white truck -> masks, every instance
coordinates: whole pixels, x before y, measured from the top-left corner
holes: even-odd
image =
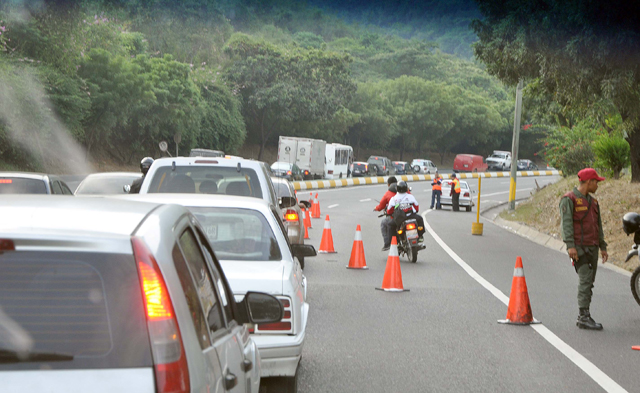
[[[279,140],[277,161],[295,164],[301,169],[305,180],[318,179],[322,179],[325,175],[325,163],[326,141],[308,138],[280,136]]]
[[[495,169],[495,170],[506,171],[511,169],[511,165],[512,161],[511,156],[511,152],[505,151],[501,151],[497,150],[492,152],[494,153],[486,159],[486,163],[488,166],[488,170]]]

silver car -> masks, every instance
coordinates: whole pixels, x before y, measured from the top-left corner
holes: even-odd
[[[88,175],[78,186],[74,194],[77,195],[107,195],[126,194],[134,180],[139,179],[142,175],[142,173],[136,172],[104,172],[102,173],[96,173]]]
[[[465,208],[467,212],[471,211],[475,204],[472,199],[471,194],[475,192],[471,190],[467,182],[465,181],[460,181],[460,185],[461,191],[459,201],[459,206]],[[449,179],[442,181],[442,186],[441,205],[452,205],[451,190],[452,181]]]
[[[306,201],[303,201],[299,204],[297,203],[287,208],[282,209],[283,211],[282,219],[288,235],[289,239],[292,244],[304,244],[304,227],[303,216],[300,204],[306,207],[311,207],[310,203]],[[297,200],[296,192],[291,182],[285,179],[273,177],[272,179],[277,195],[279,199],[286,197]],[[303,261],[300,263],[304,266]]]
[[[0,296],[0,379],[3,392],[203,392],[258,392],[260,380],[260,356],[244,323],[268,323],[282,320],[284,313],[280,302],[271,295],[256,293],[248,294],[240,305],[236,303],[224,274],[196,218],[181,206],[84,197],[0,196]]]
[[[0,172],[0,194],[48,194],[73,195],[73,193],[65,182],[57,176],[39,173],[23,172]]]

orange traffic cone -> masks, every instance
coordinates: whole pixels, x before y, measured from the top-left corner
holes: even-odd
[[[540,321],[538,321],[533,318],[528,293],[522,262],[522,258],[518,256],[516,261],[507,315],[505,320],[498,320],[499,323],[506,324],[511,324],[524,325],[540,323]]]
[[[357,225],[355,237],[349,262],[347,268],[352,269],[367,269],[365,256],[361,232],[361,226]]]
[[[304,239],[310,239],[308,231],[308,228],[306,224],[307,217],[308,215],[306,209],[302,209],[303,219],[304,235]]]
[[[321,214],[320,207],[318,199],[318,193],[316,193],[316,196],[313,203],[312,208],[312,217],[315,218],[320,218]]]
[[[312,230],[311,218],[311,214],[310,210],[306,210],[306,208],[302,210],[305,212],[304,220],[303,221],[305,228],[311,228]]]
[[[387,262],[385,273],[383,278],[382,287],[375,289],[391,292],[398,292],[409,291],[409,289],[403,289],[402,278],[398,253],[396,236],[393,236]]]
[[[321,253],[335,253],[332,236],[330,225],[329,215],[327,215],[325,221],[323,232],[320,245],[318,252]]]

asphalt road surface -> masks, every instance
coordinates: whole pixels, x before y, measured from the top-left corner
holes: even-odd
[[[425,219],[433,233],[425,233],[426,250],[420,251],[416,265],[401,257],[403,284],[411,292],[391,293],[374,290],[381,285],[388,253],[383,252],[378,213],[371,211],[385,191],[385,185],[319,191],[322,219],[313,219],[309,243],[319,247],[325,215],[329,214],[336,254],[322,254],[306,260],[305,274],[309,281],[310,316],[300,373],[300,392],[561,392],[640,391],[640,376],[637,368],[640,352],[631,350],[632,345],[640,344],[640,309],[630,293],[628,276],[599,267],[591,310],[595,320],[604,324],[604,331],[579,330],[575,324],[578,311],[576,298],[577,277],[567,257],[509,232],[484,219],[484,236],[471,236],[471,225],[476,219],[476,212],[452,212],[450,207],[427,212]],[[505,318],[516,256],[522,256],[533,316],[543,324],[532,326],[499,325],[496,320]],[[508,200],[509,178],[483,179],[481,209]],[[348,263],[357,224],[361,225],[368,270],[347,270]],[[410,183],[423,213],[428,210],[431,196],[429,182]],[[517,198],[526,198],[536,186],[533,178],[518,178]],[[540,186],[558,179],[538,176],[537,181]],[[477,190],[477,180],[469,180],[472,189]],[[299,192],[299,199],[306,199],[308,192]]]

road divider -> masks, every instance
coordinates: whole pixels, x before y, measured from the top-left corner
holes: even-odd
[[[345,187],[367,185],[386,184],[388,177],[363,177],[361,178],[354,178],[331,180],[298,181],[292,182],[296,191],[305,190],[324,189]],[[456,174],[458,179],[495,178],[510,178],[510,172],[477,172],[475,173],[460,173]],[[517,172],[517,177],[559,176],[563,172],[556,170],[548,170],[546,171],[521,171]],[[399,181],[402,180],[410,182],[425,181],[432,181],[435,175],[428,174],[426,175],[397,175],[396,177]],[[450,174],[443,174],[440,176],[444,179],[450,178]]]

